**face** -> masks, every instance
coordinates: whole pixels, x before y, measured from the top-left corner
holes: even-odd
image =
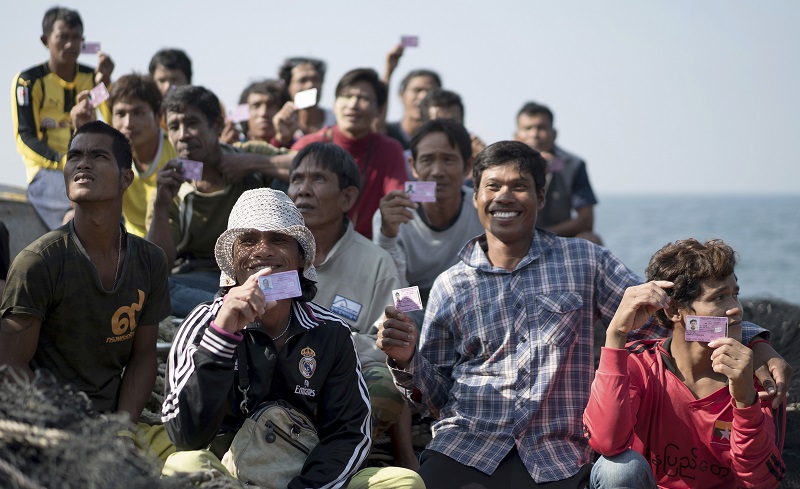
[[[376,95],[372,85],[364,81],[359,81],[352,85],[344,88],[336,98],[334,105],[334,113],[340,130],[350,137],[357,138],[365,137],[371,130],[373,120],[378,116],[379,112]]]
[[[548,116],[544,114],[529,115],[521,114],[518,119],[517,130],[515,134],[515,139],[539,151],[552,152],[555,139],[556,133]]]
[[[686,324],[686,315],[725,317],[729,318],[729,329],[728,336],[741,342],[742,338],[741,324],[742,318],[742,308],[739,298],[739,287],[734,274],[722,280],[714,279],[707,279],[701,282],[701,288],[700,295],[692,303],[690,309],[679,308],[682,323]]]
[[[110,135],[85,133],[75,137],[68,151],[64,172],[68,198],[76,203],[113,201],[121,198],[123,192],[130,184],[133,178],[131,169],[121,170],[113,153],[113,139]]]
[[[428,113],[427,115],[430,120],[445,119],[453,120],[463,125],[463,115],[459,107],[455,105],[451,106],[433,106],[428,108]]]
[[[412,168],[414,174],[417,179],[423,181],[433,181],[437,182],[436,195],[437,201],[453,198],[460,198],[461,190],[465,176],[465,163],[459,150],[451,145],[445,133],[441,132],[433,132],[422,138],[417,145],[417,158],[413,161]]]
[[[270,141],[275,135],[275,131],[272,120],[275,115],[280,109],[276,99],[269,95],[257,93],[252,93],[248,95],[247,102],[250,112],[248,124],[248,134],[251,139],[263,141]]]
[[[205,115],[199,109],[187,106],[184,112],[167,112],[166,121],[169,138],[180,157],[199,161],[206,161],[208,156],[216,147],[221,134],[222,124],[220,120],[210,125]]]
[[[172,87],[184,86],[190,84],[185,74],[180,69],[171,69],[161,65],[157,65],[153,73],[153,78],[162,96],[166,96]]]
[[[59,20],[54,23],[52,32],[46,36],[42,35],[41,39],[50,52],[51,59],[60,63],[75,63],[80,53],[83,36],[81,27],[70,27],[64,20]]]
[[[293,237],[275,232],[251,230],[241,235],[233,242],[233,258],[234,268],[237,284],[243,284],[247,278],[261,270],[269,268],[274,273],[297,270],[302,267],[302,255],[299,244]]]
[[[405,109],[406,115],[416,120],[421,120],[420,113],[419,104],[429,91],[438,87],[434,79],[427,76],[419,76],[411,79],[406,86],[405,90],[401,94],[401,99]]]
[[[483,172],[479,186],[475,189],[474,202],[481,222],[488,236],[510,245],[530,241],[533,235],[537,214],[544,204],[544,190],[537,191],[533,176],[519,171],[515,164],[509,163],[488,168]]]
[[[134,149],[153,140],[158,138],[159,132],[159,124],[157,115],[153,112],[152,107],[146,102],[139,99],[128,99],[126,100],[119,100],[115,102],[112,108],[112,126],[124,134],[130,141]]]
[[[321,96],[322,78],[312,64],[301,64],[294,67],[291,72],[291,80],[288,89],[289,96],[293,100],[296,94],[301,91],[313,88],[317,88],[317,102],[319,102],[319,97]]]
[[[291,174],[288,194],[302,214],[308,228],[313,231],[326,224],[341,223],[344,215],[354,203],[353,193],[356,187],[349,187],[349,189],[339,189],[339,179],[336,174],[320,166],[310,158],[305,158]]]

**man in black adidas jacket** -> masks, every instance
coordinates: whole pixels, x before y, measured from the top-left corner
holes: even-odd
[[[216,457],[221,457],[228,447],[220,442],[239,429],[247,415],[241,406],[243,401],[250,414],[264,401],[285,400],[314,421],[321,441],[308,456],[301,472],[289,484],[289,488],[343,487],[414,488],[424,487],[417,474],[402,468],[359,469],[368,456],[371,444],[371,426],[369,397],[347,324],[334,314],[311,301],[316,293],[315,242],[300,213],[288,197],[281,192],[264,188],[244,192],[231,211],[228,228],[216,242],[215,255],[222,274],[221,283],[227,290],[224,296],[198,306],[187,317],[175,337],[168,361],[166,395],[161,415],[167,430],[179,451],[196,451],[189,454],[180,452],[165,464],[165,473],[198,471],[210,465],[225,471],[210,451],[200,451],[209,446]],[[258,278],[292,270],[298,271],[302,296],[268,302],[259,286]],[[248,368],[239,371],[244,354]]]

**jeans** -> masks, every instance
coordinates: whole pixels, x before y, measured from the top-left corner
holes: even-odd
[[[590,489],[655,489],[656,485],[652,470],[646,459],[639,453],[631,448],[613,457],[601,456],[592,469],[590,479]]]
[[[198,271],[192,271],[192,272],[170,275],[169,280],[170,299],[172,308],[172,314],[177,317],[184,318],[200,303],[211,301],[219,289],[220,272]]]

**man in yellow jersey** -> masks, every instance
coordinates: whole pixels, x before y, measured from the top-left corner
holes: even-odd
[[[70,110],[75,105],[77,94],[84,90],[89,90],[99,83],[110,85],[114,64],[108,54],[98,53],[98,66],[97,70],[77,63],[83,40],[83,23],[77,11],[55,6],[45,13],[42,24],[43,32],[40,40],[49,51],[49,60],[22,72],[15,76],[12,87],[12,116],[17,147],[25,164],[28,183],[28,198],[49,229],[53,229],[61,225],[65,214],[72,207],[66,196],[63,173],[68,143],[72,132],[70,121]],[[100,106],[106,120],[110,119],[109,108],[104,104]]]

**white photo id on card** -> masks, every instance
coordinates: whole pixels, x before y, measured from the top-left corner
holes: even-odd
[[[436,202],[436,182],[418,181],[407,181],[405,184],[405,191],[408,195],[410,200],[413,202]]]
[[[185,159],[178,159],[179,163],[180,162],[184,179],[194,181],[198,181],[202,180],[203,170],[203,163],[198,161],[191,160]]]
[[[96,108],[109,98],[109,93],[104,83],[100,83],[92,89],[89,93],[89,102],[92,107]]]
[[[418,286],[414,286],[405,288],[393,290],[392,293],[394,304],[397,310],[403,312],[408,312],[422,309],[422,303]]]
[[[299,110],[304,109],[315,106],[317,102],[317,95],[318,91],[317,88],[313,88],[301,91],[296,93],[294,100],[295,109]]]
[[[709,342],[718,338],[722,338],[727,337],[728,329],[728,317],[687,316],[685,321],[685,337],[686,341],[694,341]]]
[[[288,271],[262,276],[258,278],[259,286],[264,294],[266,300],[279,300],[301,296],[302,292],[298,274],[296,270]]]

